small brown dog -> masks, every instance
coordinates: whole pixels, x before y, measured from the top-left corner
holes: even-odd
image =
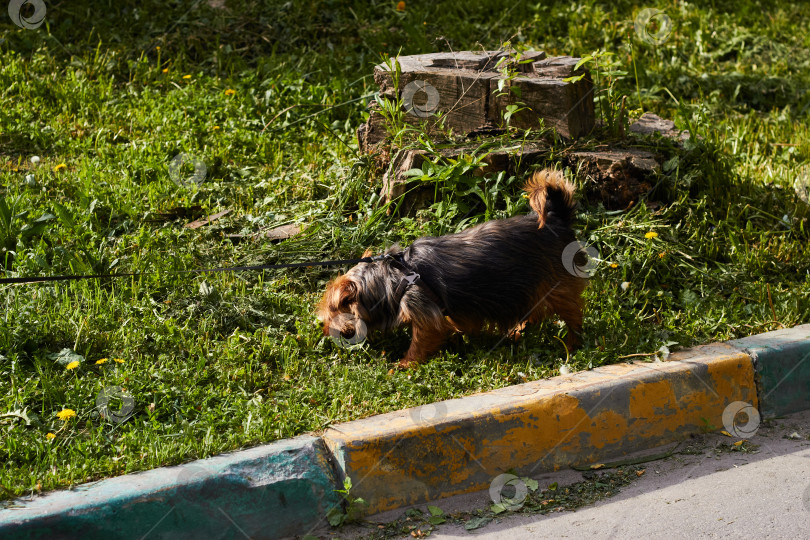
[[[319,307],[319,318],[324,324],[324,334],[364,338],[365,329],[386,331],[405,324],[411,324],[413,341],[398,368],[413,367],[435,353],[451,332],[474,333],[491,324],[503,331],[521,331],[526,324],[557,314],[568,326],[566,345],[571,351],[578,345],[583,321],[581,295],[587,283],[582,272],[572,271],[573,258],[579,251],[571,225],[574,215],[574,187],[559,171],[544,170],[535,173],[525,187],[533,213],[488,222],[455,234],[418,238],[408,249],[392,248],[371,262],[359,264],[329,283]]]

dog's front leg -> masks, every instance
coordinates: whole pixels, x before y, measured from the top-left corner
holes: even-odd
[[[412,323],[412,340],[408,351],[405,356],[399,363],[397,367],[400,369],[407,369],[415,367],[436,352],[442,345],[450,332],[451,328],[443,321],[438,327],[432,326],[421,326],[416,323]]]

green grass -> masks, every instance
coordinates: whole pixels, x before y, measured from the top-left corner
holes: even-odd
[[[630,114],[653,110],[693,133],[684,150],[662,141],[636,140],[634,144],[660,152],[668,161],[650,203],[613,213],[585,197],[577,221],[580,238],[598,248],[602,261],[586,292],[585,346],[568,360],[573,370],[618,362],[622,356],[733,338],[806,322],[810,307],[808,205],[795,192],[810,182],[810,16],[803,3],[713,2],[702,5],[653,1],[673,19],[673,33],[655,47],[638,39],[632,28],[638,9],[627,2],[581,2],[568,5],[475,1],[450,6],[409,2],[401,14],[392,2],[259,3],[227,0],[224,11],[188,2],[77,2],[48,5],[46,24],[34,31],[17,28],[2,13],[0,29],[0,193],[8,208],[0,222],[0,259],[11,276],[147,271],[136,278],[0,287],[0,415],[20,411],[20,416],[0,416],[0,497],[5,498],[207,456],[323,428],[333,423],[555,375],[564,361],[563,328],[549,320],[515,343],[485,336],[459,341],[416,371],[388,373],[408,345],[408,332],[373,338],[357,349],[341,349],[321,334],[313,309],[326,283],[339,269],[172,275],[174,270],[359,256],[364,249],[452,231],[486,219],[476,196],[459,194],[472,180],[460,165],[436,167],[434,177],[443,179],[438,204],[406,219],[386,215],[379,202],[380,174],[358,151],[354,134],[375,86],[370,75],[382,52],[391,55],[498,47],[504,44],[580,56],[601,49],[614,53],[615,67],[629,73],[613,85],[612,104],[626,94]],[[96,396],[109,386],[120,386],[135,398],[131,417],[121,424],[104,420],[96,410]],[[199,186],[176,185],[169,177],[169,162],[182,151],[205,161],[208,175]],[[226,236],[289,223],[306,224],[306,232],[290,241],[231,242]],[[493,219],[522,211],[518,178],[504,179],[487,209]],[[86,359],[72,371],[48,356],[68,347]],[[215,223],[192,231],[185,222],[225,209],[233,212]],[[553,166],[566,151],[563,143],[547,139]],[[55,414],[68,407],[78,415],[63,422]]]

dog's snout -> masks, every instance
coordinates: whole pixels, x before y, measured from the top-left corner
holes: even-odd
[[[344,327],[341,331],[340,333],[342,337],[346,339],[350,339],[354,337],[356,333],[356,332],[355,328],[351,327]]]

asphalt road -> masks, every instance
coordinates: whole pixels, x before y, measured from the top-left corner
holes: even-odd
[[[597,539],[620,538],[810,538],[810,411],[761,424],[749,441],[748,451],[731,451],[732,443],[738,440],[721,434],[702,435],[677,447],[679,452],[668,458],[643,464],[646,473],[612,497],[574,511],[555,512],[550,514],[512,514],[495,520],[480,529],[467,532],[462,524],[444,523],[431,533],[430,539],[480,538],[484,539],[593,538]],[[489,507],[492,503],[487,491],[433,502],[447,514]],[[542,488],[556,481],[561,488],[582,479],[582,473],[569,470],[535,477]],[[356,538],[368,535],[372,528],[368,526],[361,528],[334,530],[325,537]],[[403,517],[404,509],[372,517],[372,521],[383,522]]]

